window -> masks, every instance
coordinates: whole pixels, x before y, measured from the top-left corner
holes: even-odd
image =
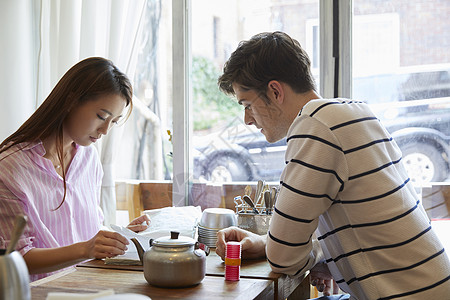
[[[281,30],[296,38],[311,56],[313,72],[319,85],[319,68],[323,47],[319,47],[319,1],[303,0],[249,0],[245,1],[201,0],[190,1],[189,41],[172,39],[172,19],[179,19],[180,15],[173,16],[172,5],[189,2],[183,0],[170,2],[156,0],[148,2],[147,20],[149,29],[138,44],[141,50],[139,61],[141,70],[134,83],[137,95],[147,108],[133,116],[128,125],[135,127],[133,139],[122,143],[124,149],[132,149],[131,153],[121,149],[119,165],[127,167],[116,172],[125,178],[144,179],[174,180],[173,168],[189,159],[186,155],[175,163],[171,153],[178,153],[172,145],[166,130],[189,128],[185,144],[189,144],[191,155],[189,174],[182,175],[183,185],[186,181],[211,184],[227,182],[264,180],[277,182],[284,166],[285,140],[270,145],[256,129],[243,123],[243,110],[237,103],[218,90],[217,81],[225,62],[241,40],[249,38],[259,32]],[[377,0],[354,0],[353,5],[352,38],[352,69],[351,95],[343,95],[368,102],[397,140],[404,153],[411,177],[418,184],[430,181],[449,181],[449,171],[450,59],[449,44],[450,25],[446,13],[450,4],[444,1],[438,3],[422,0],[405,1],[396,0],[380,7]],[[184,79],[190,82],[188,97],[172,96],[182,86],[179,81],[172,84],[172,51],[185,47],[189,49],[186,61],[190,63],[189,72]],[[182,109],[188,110],[189,119],[178,118]],[[181,101],[188,98],[191,103],[189,108]],[[179,194],[187,196],[188,190],[176,190]]]
[[[144,20],[140,37],[135,41],[138,51],[136,75],[133,79],[134,94],[136,97],[134,110],[130,118],[125,125],[127,134],[123,134],[123,139],[119,144],[116,167],[116,178],[121,179],[157,180],[170,180],[172,176],[172,145],[167,130],[172,131],[172,73],[171,6],[169,1],[153,0],[148,1],[143,16]]]
[[[432,182],[449,181],[450,129],[450,55],[448,51],[450,22],[446,13],[450,8],[450,3],[444,1],[438,5],[431,1],[417,0],[405,2],[399,1],[390,1],[389,5],[377,6],[375,1],[354,0],[353,42],[353,97],[371,103],[378,116],[396,140],[403,153],[403,160],[412,181],[418,186]]]
[[[307,49],[314,63],[314,67],[318,76],[318,49],[317,45],[318,33],[318,1],[299,0],[295,1],[241,1],[197,0],[192,2],[192,44],[193,132],[193,179],[202,182],[219,182],[256,181],[260,179],[267,181],[279,181],[279,177],[284,166],[284,152],[286,148],[285,140],[270,145],[254,126],[246,126],[243,121],[243,110],[234,99],[230,99],[218,90],[217,79],[221,74],[223,65],[237,46],[240,41],[261,32],[281,30],[287,33],[299,41],[301,45]],[[316,33],[312,35],[308,28],[312,28]]]
[[[445,116],[449,114],[449,55],[442,45],[447,43],[448,21],[444,16],[445,8],[431,5],[429,1],[410,1],[407,5],[400,1],[392,1],[389,5],[379,8],[372,0],[358,0],[353,2],[354,10],[352,33],[352,71],[353,77],[351,97],[369,102],[396,139],[404,153],[408,170],[413,182],[446,181],[449,175],[448,157],[449,121]],[[318,1],[227,1],[226,5],[220,1],[192,1],[192,33],[194,130],[192,143],[194,150],[194,178],[203,181],[231,182],[263,179],[267,181],[277,181],[284,165],[285,141],[272,144],[267,143],[262,135],[242,123],[242,109],[217,90],[216,81],[223,65],[240,40],[246,39],[259,32],[281,30],[296,38],[307,50],[311,58],[313,72],[319,78],[319,30]],[[434,132],[433,144],[425,142],[425,129]],[[422,130],[410,136],[403,132],[419,126]],[[422,13],[426,7],[430,13]],[[419,24],[423,25],[427,32]]]

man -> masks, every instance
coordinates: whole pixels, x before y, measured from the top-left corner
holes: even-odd
[[[245,110],[245,124],[258,127],[270,143],[287,136],[286,165],[280,179],[280,190],[267,236],[259,236],[233,227],[219,232],[216,251],[223,259],[226,240],[241,240],[244,258],[260,257],[266,255],[273,271],[293,275],[301,275],[311,269],[315,284],[328,295],[331,291],[331,277],[353,299],[450,299],[450,263],[442,245],[432,229],[428,218],[401,162],[401,152],[393,139],[364,102],[341,99],[323,99],[318,95],[310,68],[310,60],[297,41],[280,32],[259,34],[241,43],[224,66],[224,72],[217,82],[221,90],[236,97]]]

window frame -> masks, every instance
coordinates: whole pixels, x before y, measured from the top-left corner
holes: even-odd
[[[172,200],[173,206],[182,206],[189,205],[189,201],[188,197],[191,178],[190,172],[193,160],[190,155],[192,131],[191,121],[189,117],[191,108],[191,97],[190,66],[191,62],[190,23],[190,13],[191,5],[190,0],[172,0],[172,32],[173,62],[172,66],[173,74],[173,141],[173,171]]]

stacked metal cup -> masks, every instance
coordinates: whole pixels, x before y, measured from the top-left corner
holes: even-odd
[[[225,280],[234,281],[238,281],[240,278],[241,253],[241,244],[238,242],[227,242],[226,246],[225,259]]]

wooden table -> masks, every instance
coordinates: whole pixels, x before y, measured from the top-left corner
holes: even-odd
[[[309,278],[303,277],[292,278],[282,274],[272,272],[271,268],[265,259],[260,259],[258,260],[243,260],[241,266],[240,275],[241,279],[246,279],[269,280],[273,282],[273,296],[269,299],[296,299],[301,300],[310,298],[310,289]],[[216,277],[223,281],[224,281],[224,263],[219,256],[215,253],[214,249],[211,249],[211,253],[207,256],[206,267],[206,273],[207,277]],[[79,267],[92,268],[113,269],[118,270],[139,271],[143,271],[143,266],[132,266],[128,265],[124,266],[118,265],[105,265],[102,260],[91,260],[79,265]]]
[[[37,300],[46,299],[49,292],[84,293],[88,293],[97,292],[109,289],[113,289],[116,294],[131,293],[135,293],[145,295],[149,297],[153,300],[164,299],[240,299],[244,300],[251,299],[273,299],[273,281],[258,279],[250,279],[244,278],[238,281],[225,281],[224,278],[213,276],[206,276],[202,282],[196,286],[184,288],[160,288],[149,285],[146,281],[142,272],[123,270],[115,270],[99,268],[80,267],[76,267],[31,283],[31,295],[33,300]]]

